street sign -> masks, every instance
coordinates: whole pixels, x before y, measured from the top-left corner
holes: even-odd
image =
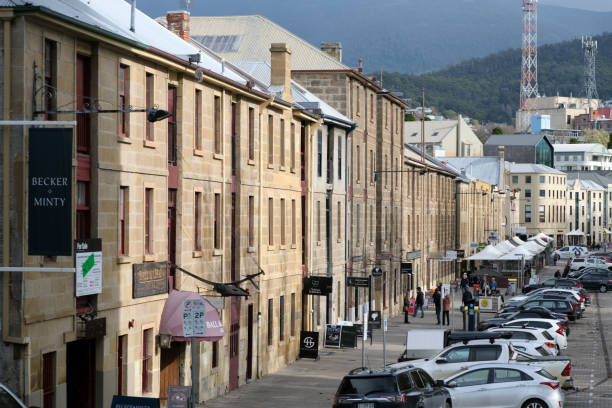
[[[387,315],[384,315],[383,322],[383,328],[384,332],[387,332],[388,324]]]
[[[306,358],[317,359],[318,355],[318,349],[319,333],[310,331],[301,331],[300,336],[300,347],[299,358]]]
[[[366,318],[364,317],[370,315],[368,314],[369,308],[367,303],[363,305],[363,317],[364,315],[363,324],[363,341],[367,340],[368,328],[368,318]]]
[[[94,294],[98,294],[102,292],[102,262],[101,239],[89,239],[87,240],[75,240],[75,266],[76,270],[75,279],[75,288],[76,296],[84,296]]]
[[[331,277],[316,276],[304,277],[303,293],[310,295],[325,296],[332,293],[333,282]]]
[[[442,298],[449,294],[450,294],[450,284],[442,284],[441,291],[441,296]]]
[[[371,273],[373,277],[381,277],[383,274],[383,270],[379,267],[374,267]]]
[[[489,231],[488,234],[488,239],[486,239],[490,242],[494,242],[492,241],[498,242],[499,238],[499,233],[496,231]]]
[[[381,327],[381,312],[379,311],[371,311],[369,314],[368,319],[368,323],[371,327],[373,329],[380,329]]]
[[[183,327],[183,337],[203,337],[206,333],[206,305],[204,299],[188,299],[183,301],[182,305]]]
[[[347,286],[352,287],[369,287],[370,283],[370,279],[369,278],[357,277],[348,277],[347,280]]]
[[[408,262],[402,262],[400,268],[400,274],[412,274],[413,268],[413,267],[412,263]]]
[[[470,247],[475,248],[479,246],[479,244],[477,243],[472,243],[471,242]]]

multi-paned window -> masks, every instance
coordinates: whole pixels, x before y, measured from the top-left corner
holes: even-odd
[[[202,193],[197,190],[194,194],[194,250],[199,252],[202,248],[201,243],[201,217]]]
[[[249,107],[248,112],[248,154],[249,160],[255,160],[255,115],[254,108]]]
[[[154,347],[153,346],[153,331],[152,327],[147,329],[143,330],[142,343],[142,394],[152,393],[152,382],[153,360]]]
[[[153,188],[146,188],[145,191],[144,226],[144,249],[146,254],[151,254],[153,251],[153,193]]]
[[[221,143],[222,145],[221,136],[221,97],[216,95],[215,94],[213,104],[213,121],[214,153],[218,154],[221,153]]]
[[[129,66],[120,63],[119,70],[119,110],[125,110],[129,109]],[[119,127],[120,135],[124,137],[129,137],[129,133],[128,129],[129,125],[129,114],[126,112],[119,112]]]
[[[214,248],[215,249],[221,249],[221,196],[219,193],[215,193],[214,196],[213,221]]]
[[[145,97],[146,109],[151,109],[155,106],[154,97],[154,74],[147,72],[145,75]],[[154,141],[154,124],[146,120],[145,131],[145,139],[149,141]]]
[[[286,243],[286,218],[285,199],[283,198],[280,199],[280,203],[281,209],[280,207],[281,219],[281,245],[285,245]]]
[[[129,194],[129,190],[127,186],[121,186],[119,193],[119,251],[118,251],[120,255],[126,255],[128,252],[128,212]]]
[[[55,91],[57,87],[57,42],[45,38],[44,71],[44,83],[45,89],[44,93],[45,103],[44,107],[48,111],[55,111],[57,107],[57,92]],[[55,114],[47,114],[45,116],[47,120],[55,120],[56,116]]]
[[[284,119],[280,119],[280,166],[284,167],[286,164],[286,154],[285,149],[286,151],[285,134],[285,121]]]
[[[248,217],[249,215],[248,224],[248,243],[249,247],[254,247],[254,196],[249,196],[248,199]]]
[[[202,149],[202,91],[198,89],[195,90],[194,113],[194,147],[197,151]]]
[[[268,201],[268,231],[269,245],[274,245],[274,217],[273,198],[269,198]]]
[[[268,164],[272,165],[274,162],[274,135],[273,133],[274,129],[274,125],[273,116],[269,114],[268,119]]]

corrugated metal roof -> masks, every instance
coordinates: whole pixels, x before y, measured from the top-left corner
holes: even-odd
[[[590,180],[578,179],[573,179],[575,180],[568,181],[567,184],[568,188],[575,188],[576,183],[580,184],[579,185],[579,188],[585,190],[595,190],[600,191],[606,190],[606,188],[595,182]]]
[[[457,127],[457,120],[446,120],[442,121],[425,121],[425,138],[426,142],[433,143],[441,142],[443,139]],[[421,121],[404,121],[404,135],[406,143],[414,143],[414,141],[421,138]]]
[[[555,152],[600,152],[604,153],[609,151],[607,148],[601,144],[595,143],[589,144],[552,144]]]
[[[185,41],[139,10],[135,14],[135,32],[130,31],[131,5],[123,0],[65,0],[16,0],[9,2],[2,0],[6,7],[17,5],[29,5],[42,7],[114,35],[119,36],[127,40],[137,42],[149,47],[153,47],[187,61],[190,55],[201,54],[201,61],[198,65],[223,76],[231,80],[245,85],[248,80],[237,72],[233,71],[223,63],[221,59],[215,58],[207,53],[201,53],[199,48]]]
[[[329,119],[339,121],[349,126],[354,125],[352,121],[327,104],[295,81],[292,80],[291,92],[295,103],[299,104],[305,108],[317,110]],[[270,90],[277,93],[282,93],[282,87],[270,86],[271,68],[267,62],[249,61],[238,61],[233,63],[240,69],[260,82],[269,86]]]
[[[506,162],[505,165],[507,170],[511,173],[539,173],[554,174],[565,175],[566,173],[550,167],[541,164],[525,163],[516,163]]]
[[[287,43],[292,51],[291,65],[293,70],[306,70],[310,69],[323,70],[345,70],[350,68],[343,64],[311,44],[270,20],[260,15],[246,15],[242,16],[190,16],[190,33],[194,38],[205,37],[207,42],[212,45],[225,37],[232,36],[241,39],[230,46],[217,50],[221,56],[232,61],[243,61],[250,60],[270,62],[270,44],[275,43]],[[165,17],[160,17],[156,20],[165,20]]]
[[[499,158],[495,157],[443,157],[439,160],[445,161],[453,165],[454,167],[464,171],[466,175],[486,182],[491,185],[497,185],[500,190],[506,189],[503,183],[503,172],[502,165]]]
[[[612,184],[612,173],[608,172],[605,174],[601,174],[597,172],[591,171],[586,171],[584,172],[568,172],[567,175],[568,182],[578,179],[585,180],[590,180],[595,182],[598,184],[605,186]]]
[[[492,145],[495,146],[534,146],[538,144],[545,136],[541,134],[506,134],[502,135],[491,135],[485,143],[486,146]]]

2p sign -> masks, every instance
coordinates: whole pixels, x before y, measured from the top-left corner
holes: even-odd
[[[204,299],[188,299],[183,301],[182,307],[183,325],[183,337],[203,337],[206,333],[206,305]]]

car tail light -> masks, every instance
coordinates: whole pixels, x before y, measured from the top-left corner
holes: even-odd
[[[565,367],[560,375],[565,377],[570,376],[571,370],[571,360]]]
[[[561,325],[562,324],[557,323],[558,329],[557,327],[556,333],[561,334],[559,335],[563,335],[565,334]]]
[[[554,343],[548,342],[543,343],[548,347],[550,348],[554,348],[556,347]]]
[[[380,398],[384,398],[397,403],[405,403],[406,401],[406,395],[402,394],[397,395],[395,394],[393,395],[381,395]]]
[[[579,283],[575,286],[578,288],[582,288],[583,287],[581,283]]]
[[[555,390],[559,388],[560,384],[559,382],[547,381],[549,382],[541,382],[540,385],[543,385],[548,386],[552,389]]]

